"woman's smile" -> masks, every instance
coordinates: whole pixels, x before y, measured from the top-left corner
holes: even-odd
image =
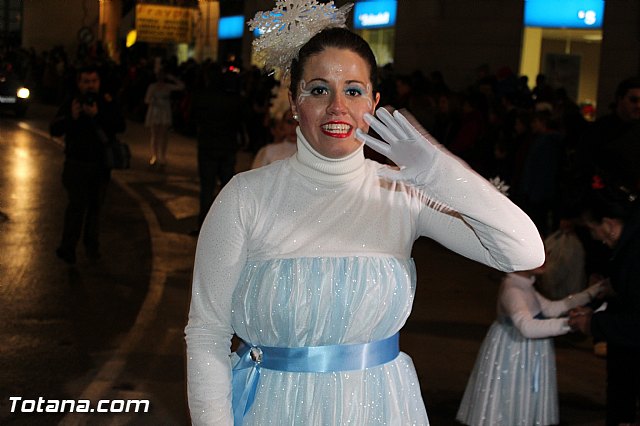
[[[325,135],[336,138],[345,138],[350,137],[353,131],[353,127],[348,123],[340,121],[332,121],[326,123],[321,126],[322,131]]]

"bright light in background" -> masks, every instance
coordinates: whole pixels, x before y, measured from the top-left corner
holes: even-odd
[[[602,27],[604,12],[604,6],[605,0],[525,0],[524,22],[526,26],[553,28],[571,28],[598,29]]]
[[[133,30],[129,31],[126,37],[126,47],[128,48],[132,46],[136,43],[137,37],[137,32],[136,30]]]
[[[11,185],[14,190],[12,193],[12,198],[15,199],[21,195],[30,193],[24,185],[30,185],[29,178],[33,177],[36,170],[31,149],[31,143],[28,137],[26,137],[24,132],[17,132],[13,135],[15,144],[12,156],[12,161],[5,165],[10,168],[12,176],[15,178]]]
[[[397,0],[370,0],[368,1],[360,1],[355,3],[354,14],[354,29],[370,29],[392,27],[395,25],[397,10]]]
[[[245,21],[244,16],[240,15],[232,16],[222,17],[219,19],[218,34],[218,39],[220,40],[241,38],[243,34],[245,25]]]
[[[0,208],[9,218],[11,225],[0,230],[0,245],[5,255],[2,260],[10,263],[10,267],[3,270],[3,284],[0,293],[0,303],[6,300],[7,292],[32,291],[24,286],[40,283],[24,282],[24,271],[37,267],[38,258],[37,253],[42,253],[43,241],[38,228],[42,223],[48,225],[48,212],[43,209],[43,192],[51,189],[51,182],[43,181],[43,173],[39,167],[45,162],[55,161],[40,154],[36,140],[33,135],[23,130],[3,129],[0,142],[3,155],[2,172],[4,181],[0,188]]]
[[[596,23],[597,19],[597,15],[595,11],[593,10],[580,10],[578,13],[578,18],[583,21],[586,25],[591,26],[592,26]]]
[[[23,87],[17,90],[17,97],[20,98],[25,99],[29,97],[30,96],[30,92],[29,89]]]
[[[14,153],[14,155],[16,160],[13,165],[12,173],[16,179],[16,183],[21,182],[30,177],[33,171],[31,158],[28,150],[24,147],[16,147]],[[15,199],[20,192],[21,191],[16,191],[11,197]]]

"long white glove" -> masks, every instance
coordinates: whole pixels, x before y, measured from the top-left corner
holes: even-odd
[[[435,209],[445,211],[452,209],[457,212],[472,229],[472,235],[464,241],[460,237],[453,241],[448,237],[451,233],[449,229],[440,234],[431,227],[425,235],[433,238],[455,251],[503,271],[528,270],[536,268],[544,262],[544,248],[539,234],[529,217],[491,184],[459,159],[442,148],[440,144],[417,124],[413,125],[402,113],[396,111],[392,114],[382,107],[376,111],[377,118],[365,113],[364,119],[384,140],[384,142],[372,137],[357,128],[356,137],[373,149],[393,161],[401,170],[382,166],[377,173],[384,179],[407,182],[424,194]],[[478,240],[483,248],[475,247],[473,239]]]
[[[380,171],[380,176],[391,180],[401,180],[416,186],[424,183],[420,175],[428,171],[428,165],[432,164],[439,153],[438,143],[423,129],[423,134],[419,131],[397,110],[392,114],[383,107],[376,111],[378,119],[369,114],[365,114],[364,119],[387,143],[381,141],[368,135],[359,129],[355,130],[357,138],[379,153],[387,157],[400,167],[400,171],[388,168]]]

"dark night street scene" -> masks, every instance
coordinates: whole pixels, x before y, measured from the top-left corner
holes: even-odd
[[[232,177],[288,157],[300,152],[304,107],[320,96],[300,81],[300,94],[291,95],[279,71],[267,73],[251,42],[263,35],[246,24],[258,13],[284,3],[317,3],[297,0],[0,0],[0,425],[192,425],[187,384],[192,380],[184,332],[189,320],[195,266],[212,205]],[[616,364],[636,380],[636,422],[640,422],[638,338],[640,287],[638,268],[615,272],[619,242],[639,237],[637,215],[594,229],[578,209],[586,190],[617,188],[637,213],[640,184],[640,1],[626,0],[334,0],[335,8],[354,2],[344,26],[367,41],[379,66],[373,91],[380,94],[379,106],[411,113],[424,132],[476,174],[490,182],[530,218],[546,248],[546,261],[533,286],[540,303],[573,299],[587,294],[586,307],[560,313],[555,332],[526,338],[548,338],[555,357],[559,426],[595,426],[611,424],[613,370]],[[429,238],[418,235],[411,251],[417,274],[412,310],[399,332],[399,349],[412,359],[431,426],[461,425],[456,417],[489,328],[500,320],[519,330],[515,317],[500,317],[504,272],[463,256]],[[619,336],[598,339],[597,314],[623,307],[631,324],[632,348],[620,359]],[[396,165],[366,144],[363,157],[392,167]],[[446,214],[466,221],[475,233],[475,219],[451,209]],[[316,133],[326,135],[344,124],[331,124]],[[589,293],[592,284],[602,285],[597,295]],[[617,282],[621,276],[628,281],[623,291]],[[211,254],[209,261],[213,270],[219,258]],[[308,148],[323,158],[311,139]],[[533,321],[549,319],[539,310]],[[307,425],[295,418],[286,424]]]

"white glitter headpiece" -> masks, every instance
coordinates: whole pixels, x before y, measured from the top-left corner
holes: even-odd
[[[324,5],[315,0],[277,0],[274,8],[270,11],[259,11],[248,23],[252,31],[259,29],[261,35],[253,41],[253,47],[258,60],[263,61],[267,70],[279,72],[283,78],[287,75],[292,60],[298,56],[300,48],[314,36],[324,29],[334,27],[346,27],[347,16],[354,4],[348,4],[336,9],[332,0]]]

